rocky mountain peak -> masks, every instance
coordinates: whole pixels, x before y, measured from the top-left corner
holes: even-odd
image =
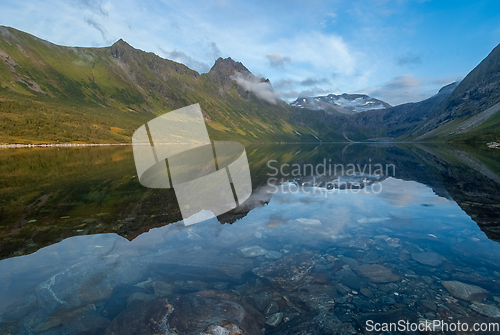
[[[218,82],[222,84],[228,83],[232,81],[232,78],[237,72],[246,76],[251,75],[251,73],[241,62],[237,62],[230,58],[223,58],[219,57],[216,61],[214,65],[207,74],[214,82]]]

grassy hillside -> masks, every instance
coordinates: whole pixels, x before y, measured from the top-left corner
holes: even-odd
[[[334,141],[344,138],[329,130],[321,123],[322,111],[303,112],[292,108],[282,101],[271,104],[242,89],[231,77],[237,69],[237,63],[230,59],[220,60],[209,73],[201,75],[181,64],[135,49],[121,39],[110,47],[98,48],[75,48],[58,46],[12,28],[0,27],[0,114],[1,120],[0,143],[113,142],[130,142],[131,135],[140,125],[166,112],[195,103],[200,103],[211,135],[215,139],[234,139],[242,142],[311,141],[325,140]]]

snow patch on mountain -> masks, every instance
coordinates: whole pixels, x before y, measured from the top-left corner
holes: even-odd
[[[391,107],[388,103],[362,94],[344,94],[340,95],[330,94],[326,96],[322,96],[305,98],[300,98],[289,104],[292,106],[316,110],[334,111],[347,114],[354,114],[370,110],[382,109]]]

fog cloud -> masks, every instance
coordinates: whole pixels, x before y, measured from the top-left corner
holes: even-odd
[[[245,76],[238,72],[236,72],[235,76],[232,76],[233,81],[234,80],[247,91],[251,91],[253,93],[258,97],[272,104],[276,104],[278,97],[276,93],[269,82],[263,82],[259,79],[251,75],[249,76]]]

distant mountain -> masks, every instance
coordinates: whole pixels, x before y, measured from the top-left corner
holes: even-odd
[[[326,96],[309,97],[300,98],[289,104],[292,106],[314,110],[336,111],[337,112],[347,114],[355,114],[364,111],[382,109],[392,107],[388,103],[362,94],[344,94],[340,95],[330,94]]]
[[[365,113],[357,114],[355,117],[356,126],[365,129],[365,133],[371,129],[370,136],[372,140],[392,140],[397,139],[410,133],[416,129],[445,103],[457,86],[457,82],[446,85],[440,89],[437,94],[425,100],[414,103],[408,103],[381,110],[375,110]]]

